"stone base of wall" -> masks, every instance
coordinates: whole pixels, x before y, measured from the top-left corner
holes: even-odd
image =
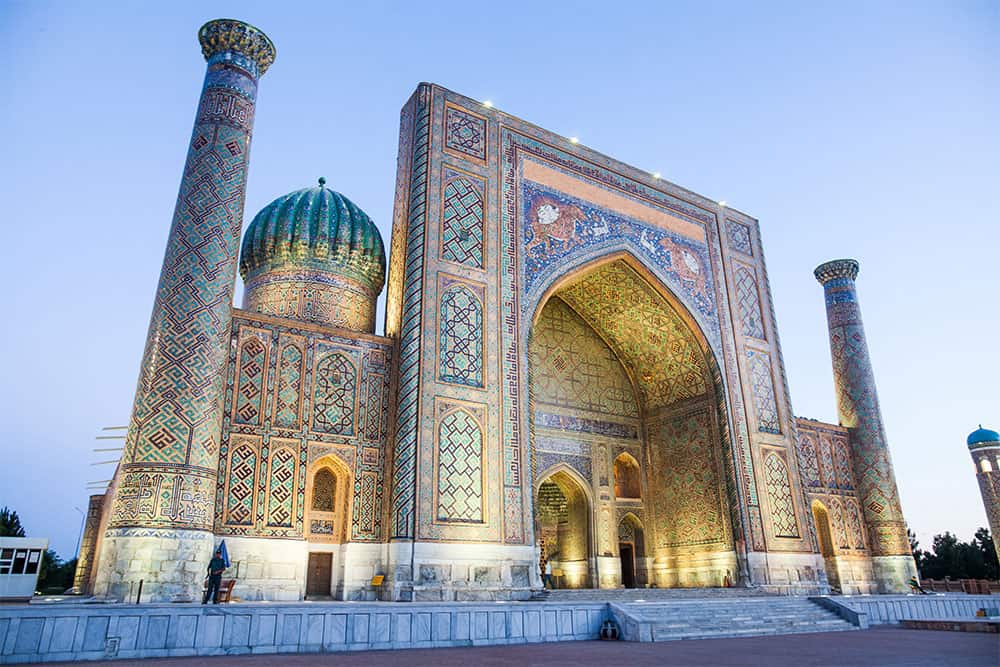
[[[0,664],[55,661],[280,653],[312,653],[361,650],[512,644],[595,639],[608,613],[606,603],[492,603],[482,604],[363,603],[218,605],[43,605],[0,607]]]
[[[417,542],[414,546],[407,543],[394,543],[389,545],[390,575],[382,591],[382,598],[400,601],[504,600],[526,600],[536,590],[542,587],[538,565],[538,550],[532,546],[508,546],[492,544],[462,544]]]
[[[142,581],[142,600],[152,602],[193,601],[201,597],[206,570],[214,548],[214,537],[211,532],[172,529],[155,529],[124,528],[107,530],[101,542],[100,556],[94,589],[95,595],[120,600],[135,600]]]
[[[786,595],[812,595],[829,593],[829,585],[822,557],[817,554],[809,553],[753,552],[749,554],[748,563],[751,569],[753,585],[769,592]]]
[[[919,577],[913,557],[906,555],[904,556],[876,556],[871,558],[873,572],[878,588],[878,593],[883,594],[905,593],[909,591],[908,581],[913,577]]]
[[[846,595],[871,594],[877,593],[878,589],[870,557],[864,556],[837,556],[830,559],[836,567],[842,593]]]
[[[674,554],[662,549],[658,549],[651,568],[651,583],[660,588],[697,587],[723,587],[727,576],[731,584],[738,579],[738,565],[735,551],[726,551],[683,554]]]

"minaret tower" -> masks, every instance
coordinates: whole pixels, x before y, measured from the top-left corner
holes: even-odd
[[[222,416],[220,407],[229,334],[258,79],[274,61],[275,49],[269,38],[256,28],[240,21],[221,19],[208,22],[199,30],[199,41],[208,64],[158,284],[127,438],[117,477],[108,530],[104,539],[95,593],[123,598],[143,579],[143,600],[155,601],[192,599],[200,588],[213,547],[214,506]]]
[[[840,424],[849,429],[849,439],[858,495],[869,533],[874,574],[880,593],[906,592],[908,579],[917,573],[907,537],[907,528],[904,520],[885,433],[855,285],[860,264],[852,258],[825,262],[814,270],[814,275],[824,288],[828,325]]]
[[[974,462],[976,474],[988,520],[989,527],[996,550],[1000,554],[1000,434],[994,430],[985,429],[981,427],[967,437],[967,445]]]

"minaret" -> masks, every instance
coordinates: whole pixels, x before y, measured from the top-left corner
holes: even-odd
[[[823,263],[813,273],[824,289],[840,425],[849,428],[849,439],[858,495],[869,534],[874,574],[880,594],[906,592],[908,579],[916,574],[883,424],[874,377],[857,297],[855,279],[859,270],[859,263],[851,258]]]
[[[994,430],[985,429],[981,427],[967,437],[967,445],[974,462],[976,474],[988,520],[990,531],[997,553],[1000,553],[1000,434]]]
[[[258,81],[275,59],[275,49],[269,38],[256,28],[240,21],[221,19],[208,22],[199,30],[199,41],[208,64],[159,279],[126,442],[116,480],[117,488],[100,559],[95,593],[120,598],[136,594],[139,580],[144,580],[143,601],[190,600],[198,594],[213,547],[214,506],[222,417],[221,404],[250,147]]]

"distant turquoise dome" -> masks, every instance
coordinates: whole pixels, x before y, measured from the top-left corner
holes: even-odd
[[[989,429],[986,429],[981,426],[967,437],[967,445],[971,447],[978,444],[985,443],[1000,442],[1000,433]]]
[[[324,186],[326,180],[320,177],[318,186],[295,191],[276,199],[258,213],[247,228],[241,248],[240,273],[246,282],[268,272],[289,269],[311,269],[338,274],[354,279],[379,294],[384,284],[386,261],[383,241],[377,228],[368,215],[346,197]]]

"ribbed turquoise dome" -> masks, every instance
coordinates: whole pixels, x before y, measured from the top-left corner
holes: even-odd
[[[1000,442],[1000,433],[989,429],[983,428],[980,424],[980,427],[969,435],[967,439],[967,445],[971,447],[971,446],[982,443],[995,442]]]
[[[360,281],[378,293],[384,284],[386,262],[383,241],[377,228],[369,216],[347,198],[325,186],[325,179],[319,178],[319,186],[299,190],[278,198],[259,212],[248,226],[241,248],[240,272],[245,281],[267,272],[285,269],[312,269],[345,275]]]

